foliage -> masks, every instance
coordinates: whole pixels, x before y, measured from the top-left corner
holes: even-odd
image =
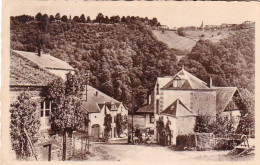
[[[235,124],[234,120],[231,116],[228,120],[225,119],[221,116],[217,115],[216,118],[210,117],[212,116],[203,115],[199,115],[196,117],[196,121],[194,129],[195,132],[204,133],[213,133],[216,135],[225,135],[236,132],[235,131],[234,124]]]
[[[210,116],[204,115],[198,115],[196,118],[196,120],[194,130],[196,132],[203,133],[201,132],[206,133],[208,133],[212,130],[209,130],[209,128]]]
[[[104,127],[105,125],[104,133],[104,137],[106,141],[107,141],[110,135],[111,134],[109,134],[112,129],[111,123],[112,125],[112,116],[110,114],[106,114],[104,120]]]
[[[83,108],[81,104],[82,93],[84,89],[84,77],[82,76],[77,72],[74,75],[70,73],[67,74],[67,81],[65,82],[61,79],[57,79],[50,83],[46,91],[45,96],[52,101],[52,108],[51,119],[52,131],[56,132],[57,133],[63,132],[65,129],[78,130],[82,129],[85,125],[86,120],[87,116],[86,112]]]
[[[240,91],[241,97],[237,97],[236,100],[238,106],[241,110],[241,118],[238,127],[237,131],[238,133],[247,134],[255,134],[255,97],[253,93],[245,89],[241,89]]]
[[[36,104],[33,100],[31,100],[30,96],[27,92],[23,92],[20,96],[19,94],[17,101],[11,104],[10,111],[11,114],[10,131],[11,140],[12,144],[12,148],[16,153],[17,158],[22,159],[24,159],[30,156],[32,156],[31,148],[30,147],[29,140],[31,140],[33,145],[37,140],[36,136],[38,132],[40,127],[40,123],[39,116],[37,113]],[[26,136],[26,131],[28,135],[30,139]]]
[[[191,52],[186,58],[181,59],[179,65],[185,65],[185,68],[193,74],[198,77],[207,82],[211,76],[213,80],[213,85],[218,86],[235,86],[239,88],[239,89],[244,88],[254,93],[254,84],[255,74],[254,70],[255,62],[254,56],[255,58],[255,33],[254,29],[247,29],[245,30],[237,31],[232,35],[225,39],[221,40],[217,43],[213,43],[208,40],[201,40],[196,43]],[[200,72],[196,72],[200,70]]]
[[[71,133],[73,131],[84,131],[88,123],[88,115],[82,106],[82,93],[84,89],[85,80],[83,75],[82,77],[77,71],[74,75],[70,73],[66,74],[67,79],[65,83],[62,79],[57,79],[50,83],[45,91],[44,95],[52,101],[51,125],[51,130],[54,134],[58,133],[63,135],[63,160],[67,159],[66,158],[66,139],[67,133]]]
[[[116,116],[116,122],[115,120],[116,126],[117,135],[120,137],[120,134],[124,132],[122,131],[125,130],[127,128],[128,124],[128,120],[127,115],[122,116],[124,115],[121,114],[119,112]]]
[[[177,70],[175,51],[168,48],[166,44],[158,41],[152,34],[150,29],[141,23],[150,20],[133,17],[125,17],[125,22],[114,24],[104,24],[106,23],[97,24],[77,23],[72,20],[67,22],[53,22],[48,24],[47,30],[40,29],[40,22],[33,21],[29,24],[25,24],[15,20],[11,24],[11,48],[20,50],[29,51],[28,46],[30,46],[30,51],[37,50],[40,44],[44,51],[51,54],[51,55],[66,61],[75,68],[84,73],[89,70],[92,74],[89,84],[96,88],[122,102],[128,107],[134,107],[132,109],[137,110],[143,103],[147,95],[146,93],[153,88],[155,81],[158,76],[171,75],[175,74]],[[116,16],[108,19],[118,22],[119,18]],[[99,15],[100,18],[105,18],[105,16]]]
[[[156,120],[156,127],[158,134],[158,140],[159,144],[164,146],[169,144],[166,143],[168,143],[167,139],[170,134],[171,137],[171,132],[170,128],[171,122],[170,123],[169,118],[167,121],[164,127],[163,116],[161,116],[157,122]]]
[[[177,34],[184,37],[186,35],[185,30],[183,27],[181,27],[177,29]]]

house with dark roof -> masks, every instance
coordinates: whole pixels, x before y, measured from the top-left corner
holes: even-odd
[[[176,137],[179,135],[184,135],[194,133],[194,129],[196,118],[196,116],[203,115],[210,116],[214,118],[218,115],[222,116],[227,119],[232,118],[240,119],[240,111],[237,106],[235,102],[235,97],[241,97],[236,87],[213,87],[211,78],[209,85],[205,82],[196,77],[182,68],[183,69],[173,76],[162,77],[158,77],[155,85],[154,92],[154,100],[152,104],[154,112],[155,120],[155,127],[156,129],[156,122],[160,120],[162,117],[165,125],[169,120],[171,124],[170,127],[171,131],[168,136],[171,144],[176,144]],[[155,129],[155,139],[159,138],[158,137],[158,131]]]
[[[61,160],[61,156],[59,153],[63,151],[59,147],[59,142],[54,139],[58,139],[61,137],[56,137],[56,135],[52,136],[48,132],[50,128],[50,121],[49,123],[51,112],[51,102],[45,99],[41,94],[44,90],[47,85],[55,79],[60,78],[60,76],[54,73],[47,69],[43,66],[27,58],[18,51],[10,50],[10,79],[9,83],[10,95],[10,104],[16,101],[18,96],[25,92],[29,93],[30,97],[35,101],[36,105],[36,111],[40,120],[40,130],[37,136],[39,137],[37,142],[34,147],[35,147],[35,151],[37,155],[37,160]],[[67,140],[68,152],[72,147],[71,138],[68,138]],[[37,56],[33,53],[26,52],[29,54],[33,54],[33,56]],[[66,65],[64,69],[68,69]]]
[[[143,122],[141,123],[144,123],[144,127],[150,130],[154,130],[155,127],[154,122],[154,105],[152,104],[154,101],[154,97],[153,93],[149,95],[148,94],[147,101],[135,112],[138,114],[142,115],[142,118]]]
[[[89,132],[91,136],[95,139],[102,138],[104,137],[104,131],[105,127],[104,125],[104,121],[106,114],[110,114],[112,118],[112,125],[111,123],[112,128],[110,132],[110,138],[113,139],[113,138],[126,137],[128,132],[127,128],[122,131],[122,134],[119,135],[117,131],[116,122],[116,115],[121,114],[123,118],[127,120],[128,112],[126,108],[123,104],[123,103],[107,95],[91,86],[87,85],[86,89],[83,93],[83,103],[82,103],[84,107],[88,112],[90,121],[89,126]]]
[[[27,59],[41,67],[44,68],[55,75],[62,78],[64,81],[66,78],[66,74],[69,72],[74,73],[75,69],[67,63],[67,62],[57,58],[48,54],[43,53],[42,49],[37,52],[39,53],[29,52],[24,51],[12,50],[16,53]]]

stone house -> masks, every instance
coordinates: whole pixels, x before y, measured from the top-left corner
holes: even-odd
[[[194,133],[194,128],[197,115],[206,115],[215,118],[217,114],[226,117],[239,119],[240,115],[240,111],[237,107],[234,101],[233,97],[240,96],[240,95],[236,87],[212,87],[212,81],[210,81],[209,85],[188,72],[184,68],[174,76],[162,77],[158,77],[155,85],[154,92],[154,103],[155,126],[156,128],[156,122],[161,118],[163,118],[164,124],[168,121],[170,121],[170,128],[171,130],[168,136],[168,141],[170,141],[170,144],[176,144],[176,137],[179,135],[185,135],[189,134]],[[158,139],[158,132],[155,128],[155,139]]]
[[[66,62],[62,60],[48,54],[43,53],[42,49],[38,51],[38,53],[22,51],[12,50],[27,59],[35,63],[39,66],[47,70],[55,75],[56,75],[64,80],[66,80],[66,74],[69,72],[74,73],[75,69]]]
[[[49,135],[50,124],[49,120],[51,111],[51,102],[47,101],[42,95],[42,93],[47,85],[55,79],[60,78],[64,78],[64,70],[68,69],[68,63],[62,62],[58,59],[53,57],[48,57],[48,59],[52,59],[52,63],[47,64],[53,68],[60,68],[62,73],[56,72],[51,72],[51,70],[42,66],[43,61],[37,57],[29,57],[28,59],[26,55],[39,56],[35,53],[18,51],[11,50],[10,55],[10,85],[9,83],[10,91],[10,104],[16,101],[18,96],[25,91],[29,93],[31,99],[35,100],[36,104],[36,110],[38,114],[40,121],[40,128],[38,136],[38,140],[34,147],[36,152],[37,158],[39,160],[61,160],[62,146],[62,137],[56,135],[54,136]],[[72,139],[67,137],[67,157],[71,156],[72,146]],[[60,63],[64,64],[66,67],[63,69],[61,68]],[[30,59],[39,59],[33,61]],[[57,64],[55,61],[57,60]]]
[[[110,135],[109,137],[110,139],[122,137],[127,137],[127,132],[128,134],[127,128],[123,130],[122,134],[118,136],[116,125],[116,118],[117,114],[121,114],[123,118],[127,121],[128,112],[123,103],[109,96],[89,85],[88,86],[87,84],[86,89],[83,93],[83,105],[88,112],[90,121],[89,126],[89,133],[92,138],[95,139],[103,138],[104,136],[104,131],[105,127],[104,125],[104,121],[106,114],[110,114],[112,118],[112,130],[110,131]]]

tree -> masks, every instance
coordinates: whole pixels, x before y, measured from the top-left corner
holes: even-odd
[[[53,104],[52,103],[51,125],[51,129],[53,133],[63,134],[63,160],[66,160],[66,138],[67,134],[73,131],[77,131],[81,130],[86,127],[88,120],[87,112],[83,109],[81,100],[85,82],[84,77],[77,72],[76,71],[75,76],[68,72],[66,83],[61,79],[57,79],[53,81],[53,82],[49,84],[45,94],[47,98],[51,100]]]
[[[61,19],[62,22],[68,22],[68,19],[66,15],[63,15]]]
[[[112,125],[111,127],[112,121],[112,116],[110,114],[106,114],[104,120],[104,127],[105,125],[104,133],[104,137],[106,141],[108,140],[110,133],[111,129],[112,131]]]
[[[28,157],[33,155],[34,153],[33,145],[37,142],[37,138],[36,137],[40,127],[40,122],[38,113],[36,109],[36,103],[32,100],[31,100],[30,96],[27,92],[23,92],[22,94],[18,96],[18,98],[16,102],[11,104],[10,110],[11,116],[10,129],[10,133],[12,145],[12,149],[15,151],[17,158],[22,159],[24,159]]]
[[[99,13],[96,18],[95,22],[99,23],[103,23],[104,19],[104,17],[102,13]]]
[[[124,117],[122,114],[118,113],[116,116],[116,129],[118,137],[120,137],[120,134],[123,133],[123,132],[127,127],[128,122],[126,114]]]
[[[89,15],[87,18],[87,22],[86,20],[87,23],[91,23],[91,20]]]
[[[241,119],[240,119],[237,131],[238,133],[249,134],[254,134],[255,128],[255,97],[252,93],[245,89],[240,89],[241,97],[238,97],[234,100],[236,100],[237,104],[241,111]]]
[[[78,16],[74,16],[73,19],[73,21],[79,23],[80,22],[80,18]]]
[[[55,20],[60,20],[61,18],[60,13],[57,13],[55,16]]]
[[[50,23],[54,21],[55,19],[53,15],[50,15],[49,20]]]
[[[181,27],[177,29],[177,34],[181,36],[186,36],[185,29],[182,27]]]
[[[37,21],[41,21],[42,19],[42,14],[40,12],[36,14],[35,18]]]
[[[85,23],[86,21],[85,15],[83,13],[80,17],[80,21],[81,23]]]

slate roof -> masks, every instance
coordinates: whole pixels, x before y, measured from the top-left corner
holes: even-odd
[[[181,101],[182,100],[177,99],[164,110],[160,113],[162,114],[166,114],[174,117],[178,117],[180,113],[179,112],[179,111],[183,110],[187,111],[186,112],[182,114],[186,114],[183,116],[194,116],[194,115],[191,110],[184,105]]]
[[[41,67],[35,63],[22,56],[15,51],[11,50],[10,55],[10,85],[13,86],[45,86],[49,83],[58,78],[60,78],[51,73],[47,70],[46,69]]]
[[[232,98],[237,90],[237,87],[213,87],[213,89],[217,89],[216,98],[216,102],[217,114],[219,114],[223,112],[228,104],[232,99]]]
[[[173,83],[173,80],[176,78],[180,78],[182,81],[182,86],[178,89],[209,89],[209,86],[208,88],[207,83],[201,80],[185,70],[186,69],[183,69],[177,73],[167,84],[162,87],[162,89],[177,89],[172,87]]]
[[[137,112],[140,113],[154,113],[154,105],[153,104],[150,104],[143,106],[138,109]]]
[[[122,103],[109,96],[98,90],[91,86],[87,85],[87,88],[83,93],[83,98],[85,98],[86,96],[86,91],[87,89],[87,100],[83,100],[83,105],[87,110],[90,113],[99,113],[100,111],[104,106],[105,104],[108,108],[110,107],[111,109],[111,103],[115,103],[116,106],[119,107],[119,105]]]
[[[47,69],[52,69],[69,70],[73,70],[75,69],[66,62],[50,55],[42,53],[41,57],[40,55],[39,57],[38,54],[33,52],[27,52],[23,51],[13,50],[13,51],[30,60],[40,66]]]

